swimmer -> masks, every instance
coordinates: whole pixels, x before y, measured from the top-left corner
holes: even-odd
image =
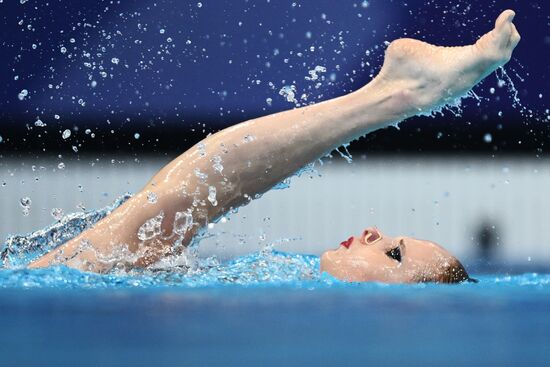
[[[399,39],[389,43],[381,70],[373,80],[358,90],[346,95],[319,103],[250,120],[225,129],[206,138],[161,169],[142,190],[89,229],[31,263],[29,267],[36,268],[60,264],[86,271],[106,272],[115,267],[146,267],[168,256],[175,255],[190,243],[200,230],[232,210],[244,205],[294,173],[307,164],[324,156],[333,149],[376,130],[396,123],[414,115],[428,113],[461,97],[486,76],[509,61],[520,37],[513,23],[514,12],[506,9],[497,19],[494,28],[471,45],[456,47],[439,47],[414,39]],[[374,281],[392,283],[437,282],[455,283],[469,279],[467,272],[455,257],[435,243],[406,237],[391,238],[375,228],[369,228],[343,242],[338,249],[325,252],[321,258],[321,270],[345,281]]]

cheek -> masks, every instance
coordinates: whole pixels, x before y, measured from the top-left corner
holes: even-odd
[[[324,271],[341,280],[348,281],[357,282],[377,280],[384,280],[381,276],[381,267],[374,254],[364,251],[354,251],[348,250],[341,253],[337,253],[330,251],[323,254],[321,258],[321,271]]]
[[[354,281],[370,281],[388,283],[396,283],[407,282],[407,277],[404,273],[404,269],[402,265],[398,265],[395,261],[388,258],[385,254],[375,251],[360,251],[362,252],[348,253],[342,264],[345,268],[347,280]]]
[[[352,277],[349,277],[355,274],[354,270],[357,266],[354,265],[355,262],[354,257],[350,256],[347,249],[345,253],[339,253],[336,251],[328,251],[322,254],[320,261],[320,268],[321,272],[325,272],[340,280],[355,281],[356,275]]]

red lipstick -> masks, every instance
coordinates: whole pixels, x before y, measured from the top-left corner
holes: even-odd
[[[349,238],[345,241],[341,242],[341,244],[340,245],[345,247],[348,248],[349,248],[351,244],[353,241],[354,237],[353,236]]]

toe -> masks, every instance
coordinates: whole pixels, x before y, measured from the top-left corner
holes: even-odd
[[[506,10],[497,18],[494,31],[495,39],[497,47],[502,49],[506,49],[510,47],[515,28],[512,22],[515,16],[515,12],[511,10]]]
[[[495,28],[497,31],[501,31],[504,27],[512,22],[515,16],[515,12],[509,9],[502,12],[497,19],[495,23]]]

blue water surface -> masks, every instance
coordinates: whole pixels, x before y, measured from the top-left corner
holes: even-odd
[[[388,285],[373,283],[344,283],[326,275],[319,275],[319,257],[279,252],[268,249],[224,262],[213,258],[196,260],[193,267],[106,274],[85,273],[62,266],[29,270],[24,264],[93,224],[122,202],[123,198],[112,207],[93,212],[70,215],[53,225],[29,235],[9,237],[2,252],[3,267],[0,271],[0,365],[5,366],[277,366],[384,366],[393,365],[416,366],[548,366],[550,339],[550,274],[538,273],[506,274],[474,274],[481,282],[455,285],[420,284],[412,285]]]

